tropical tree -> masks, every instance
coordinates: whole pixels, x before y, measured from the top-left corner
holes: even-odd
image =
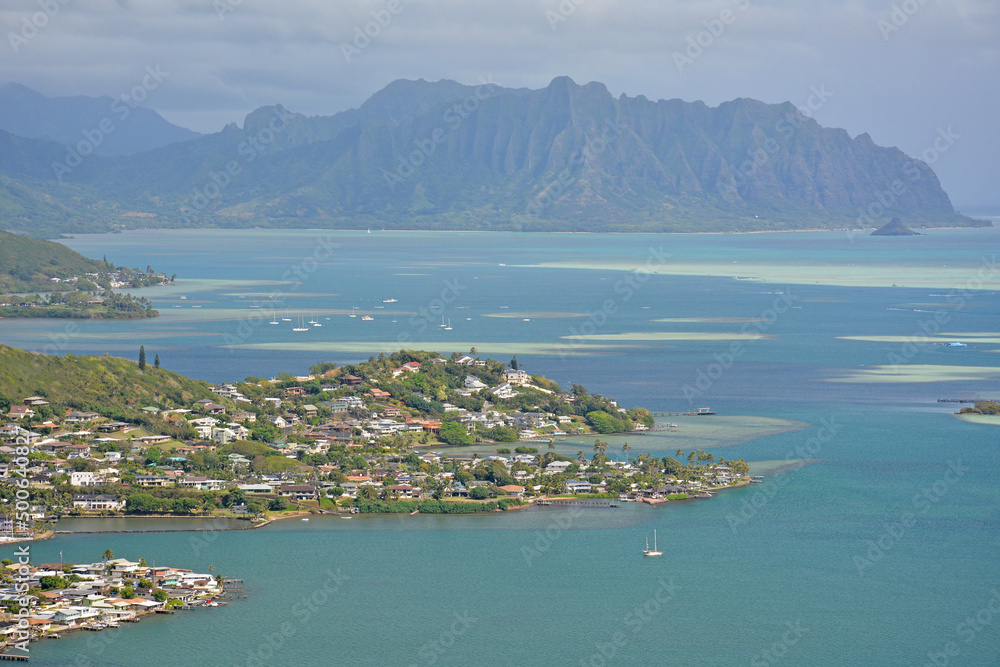
[[[140,369],[145,370],[147,365],[146,362],[146,357],[145,353],[144,346],[140,346],[139,358],[138,363]]]
[[[626,441],[622,446],[622,450],[625,461],[626,462],[628,461],[628,457],[627,455],[630,450],[630,446]]]
[[[109,560],[113,559],[114,555],[113,551],[109,548],[104,551],[103,555],[103,559],[105,563]]]
[[[160,368],[160,359],[158,355],[159,354],[156,354],[154,360],[154,367],[158,369]]]

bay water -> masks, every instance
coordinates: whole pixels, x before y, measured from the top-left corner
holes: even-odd
[[[135,321],[3,320],[0,342],[39,352],[136,356],[141,344],[169,369],[214,382],[301,372],[320,359],[345,364],[403,347],[516,359],[529,371],[665,413],[711,407],[716,417],[660,417],[678,423],[677,433],[613,437],[608,452],[620,456],[620,443],[661,456],[702,446],[720,457],[758,462],[766,483],[656,508],[630,503],[618,509],[536,508],[486,516],[323,517],[279,522],[260,530],[62,535],[31,547],[34,562],[97,560],[108,547],[117,555],[244,578],[248,597],[225,606],[153,618],[115,632],[79,633],[32,645],[31,661],[45,665],[233,664],[453,664],[654,665],[690,662],[712,665],[992,665],[1000,663],[1000,578],[994,565],[1000,548],[1000,427],[961,422],[939,398],[1000,397],[1000,300],[990,268],[1000,233],[990,230],[932,230],[922,237],[882,238],[831,232],[743,235],[608,235],[226,230],[150,231],[76,237],[64,242],[91,257],[178,274],[177,285],[137,291],[152,298],[162,317]],[[703,440],[690,419],[788,419],[787,425],[757,438],[750,427]],[[644,559],[640,551],[655,528],[665,556]],[[161,528],[163,520],[125,519],[113,530]],[[559,444],[560,453],[589,452],[589,441],[578,438]],[[922,343],[927,333],[968,346]],[[294,333],[300,317],[323,325]]]

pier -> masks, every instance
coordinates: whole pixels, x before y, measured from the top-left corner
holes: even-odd
[[[574,499],[540,499],[535,502],[536,505],[543,506],[568,506],[589,507],[612,508],[620,507],[619,502],[609,499],[605,500],[597,499],[592,500]]]
[[[8,654],[0,654],[0,660],[15,661],[21,661],[25,662],[29,661],[28,655]]]

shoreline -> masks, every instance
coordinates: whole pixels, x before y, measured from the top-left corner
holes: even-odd
[[[584,235],[619,235],[623,236],[654,235],[734,235],[834,232],[859,232],[874,231],[878,227],[840,227],[834,228],[810,227],[797,229],[773,229],[742,231],[548,231],[526,231],[514,229],[478,229],[474,230],[452,229],[397,229],[379,230],[378,233],[477,234],[504,233]],[[284,232],[297,231],[314,233],[347,232],[367,233],[366,228],[296,227],[229,227],[206,226],[193,228],[163,227],[147,227],[110,231],[80,232],[61,232],[60,236],[47,239],[53,241],[106,234],[122,234],[132,232],[153,232],[234,231]],[[995,228],[990,219],[987,225],[968,225],[962,226],[948,225],[919,228],[927,230],[958,230]]]

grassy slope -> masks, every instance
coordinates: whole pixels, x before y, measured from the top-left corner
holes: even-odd
[[[194,401],[204,398],[227,404],[209,390],[207,383],[190,379],[173,372],[154,368],[151,364],[142,372],[135,361],[114,357],[72,356],[62,357],[36,354],[15,348],[0,345],[0,390],[11,399],[11,403],[20,403],[24,397],[43,394],[57,414],[69,409],[102,412],[102,408],[113,407],[130,412],[152,405],[163,407],[190,407]]]
[[[33,291],[40,288],[47,289],[50,277],[65,278],[108,269],[107,265],[102,261],[89,259],[61,244],[17,235],[0,231],[0,292]]]

